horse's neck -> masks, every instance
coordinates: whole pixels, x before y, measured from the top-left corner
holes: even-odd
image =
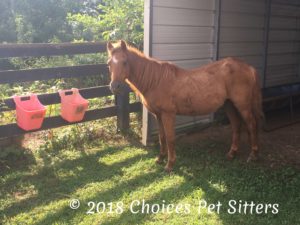
[[[158,72],[162,70],[162,69],[160,64],[153,60],[145,57],[140,56],[136,54],[132,53],[131,57],[131,72],[132,72],[129,79],[130,84],[129,85],[138,92],[144,96],[145,96],[147,92],[157,86],[160,80],[160,75],[162,74]]]

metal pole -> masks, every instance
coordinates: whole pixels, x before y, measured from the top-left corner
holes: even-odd
[[[153,32],[153,0],[145,0],[144,3],[144,8],[145,6],[144,13],[144,30],[145,28],[144,35],[144,51],[146,55],[151,56],[152,56],[152,52]],[[142,112],[143,116],[142,123],[142,144],[146,146],[148,144],[150,136],[150,132],[151,122],[153,123],[153,119],[151,119],[151,115],[150,114],[144,105],[143,104]]]
[[[213,60],[215,61],[219,59],[219,48],[220,30],[221,12],[221,0],[215,0],[215,8],[214,25],[214,38],[213,43],[214,41]]]

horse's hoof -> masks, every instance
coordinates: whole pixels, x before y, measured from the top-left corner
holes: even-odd
[[[165,168],[165,172],[168,173],[168,174],[172,172],[172,167],[166,166]]]
[[[228,160],[233,160],[234,159],[236,154],[234,152],[230,151],[229,151],[226,156]]]
[[[258,159],[257,153],[255,153],[251,152],[247,160],[247,163],[254,162],[252,161],[257,161]]]
[[[163,159],[161,157],[157,157],[155,161],[157,165],[158,163],[160,166],[163,162]]]

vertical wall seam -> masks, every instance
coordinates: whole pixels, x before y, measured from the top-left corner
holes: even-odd
[[[263,49],[262,69],[263,83],[263,88],[267,87],[266,86],[267,74],[266,75],[267,69],[268,54],[269,36],[271,12],[271,8],[272,0],[266,0],[265,9],[265,17],[264,30]]]
[[[215,61],[219,59],[219,53],[220,35],[220,30],[221,12],[221,0],[215,0],[215,8],[214,25],[214,37],[213,56],[213,60]]]

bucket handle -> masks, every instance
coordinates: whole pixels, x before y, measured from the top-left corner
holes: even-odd
[[[79,92],[77,88],[70,88],[72,89],[64,90],[59,90],[58,92],[60,96],[61,97],[65,96],[74,95],[76,94],[76,96]]]
[[[37,99],[37,95],[35,94],[31,94],[27,95],[21,96],[14,95],[13,98],[14,102],[16,103],[20,103],[26,101],[34,100]]]

